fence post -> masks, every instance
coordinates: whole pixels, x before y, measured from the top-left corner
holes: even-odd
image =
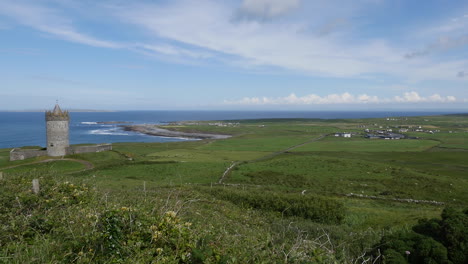
[[[146,181],[144,181],[143,184],[143,188],[145,200],[146,202],[146,195],[147,197],[146,188]]]
[[[32,189],[34,194],[38,194],[40,190],[39,181],[39,179],[33,179],[32,182]]]
[[[1,172],[0,170],[0,181],[4,179],[3,174],[2,170]]]

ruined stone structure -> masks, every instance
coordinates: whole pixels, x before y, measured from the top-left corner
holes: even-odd
[[[112,144],[99,144],[99,145],[79,146],[72,146],[67,148],[67,155],[84,153],[97,152],[108,151],[112,150]]]
[[[29,158],[41,156],[47,156],[47,151],[45,150],[25,149],[15,148],[10,151],[10,161],[19,160],[23,160]]]
[[[68,111],[62,111],[57,103],[52,111],[46,111],[45,115],[46,121],[47,143],[47,155],[52,157],[59,156],[63,156],[67,154],[67,149],[69,146],[69,115]]]
[[[45,112],[47,143],[46,150],[42,149],[27,149],[15,148],[10,151],[10,161],[19,160],[41,156],[48,156],[55,157],[83,153],[107,151],[112,150],[112,145],[110,144],[91,145],[79,146],[69,146],[69,122],[70,120],[68,111],[62,111],[59,105],[56,104],[53,110]]]

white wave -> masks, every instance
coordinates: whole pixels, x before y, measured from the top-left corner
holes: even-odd
[[[81,124],[94,125],[99,124],[96,122],[81,122]]]
[[[124,131],[114,128],[112,129],[98,129],[89,131],[89,134],[98,135],[107,135],[124,136],[129,136],[132,134],[128,133],[124,132]]]

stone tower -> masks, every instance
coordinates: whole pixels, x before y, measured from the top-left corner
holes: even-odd
[[[52,111],[46,111],[45,115],[46,121],[47,143],[47,156],[63,156],[67,154],[67,149],[69,146],[69,115],[68,111],[62,111],[57,103]]]

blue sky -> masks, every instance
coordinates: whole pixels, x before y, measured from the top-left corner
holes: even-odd
[[[114,0],[92,1],[88,0],[0,0],[0,110],[47,109],[58,99],[64,108],[127,110],[174,109],[306,110],[445,109],[468,110],[468,1],[428,0],[424,1],[388,0],[319,1],[315,0],[143,0],[128,1]]]

